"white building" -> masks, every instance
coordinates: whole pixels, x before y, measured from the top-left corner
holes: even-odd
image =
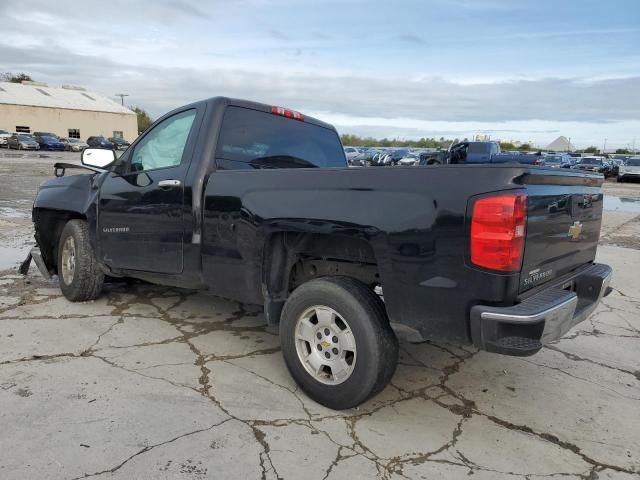
[[[137,117],[133,111],[106,97],[79,87],[65,86],[59,87],[50,87],[45,84],[36,82],[12,83],[0,82],[0,129],[11,132],[51,132],[62,137],[78,138],[84,140],[91,136],[102,135],[106,137],[120,136],[131,142],[137,137]]]

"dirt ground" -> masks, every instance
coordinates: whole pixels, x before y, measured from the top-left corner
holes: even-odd
[[[304,395],[290,379],[280,355],[278,337],[267,332],[260,308],[178,289],[137,283],[114,283],[94,302],[70,304],[61,296],[56,280],[44,280],[33,266],[27,278],[16,274],[15,267],[31,245],[30,207],[39,183],[51,174],[54,160],[76,161],[77,154],[39,158],[3,157],[0,151],[0,439],[0,479],[64,479],[93,477],[121,479],[198,479],[213,478],[318,479],[401,478],[490,480],[559,478],[624,480],[640,477],[640,212],[633,211],[637,203],[613,198],[640,199],[640,184],[605,183],[610,209],[605,212],[598,260],[614,267],[613,290],[593,316],[533,357],[517,358],[479,352],[470,347],[444,344],[401,344],[401,362],[391,384],[377,397],[356,409],[336,413],[320,406]]]

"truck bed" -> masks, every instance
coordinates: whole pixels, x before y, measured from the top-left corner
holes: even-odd
[[[573,171],[569,172],[524,165],[447,165],[423,167],[398,167],[391,169],[305,169],[230,171],[217,171],[206,184],[204,195],[202,265],[207,284],[224,296],[236,297],[239,284],[244,286],[245,301],[259,301],[262,295],[261,246],[274,232],[312,232],[319,235],[337,235],[356,239],[372,246],[389,317],[397,329],[404,329],[418,340],[435,337],[470,341],[468,314],[474,304],[510,305],[518,302],[526,291],[593,262],[599,234],[602,206],[601,189],[602,177]],[[473,266],[469,260],[469,200],[487,193],[509,190],[527,193],[528,222],[522,273],[496,273]],[[575,239],[569,236],[569,231],[576,221],[582,224],[582,230]]]

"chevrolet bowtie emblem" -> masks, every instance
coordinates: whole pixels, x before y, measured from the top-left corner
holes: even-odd
[[[582,223],[579,221],[575,221],[570,227],[568,232],[568,236],[575,240],[579,239],[582,229]]]
[[[323,347],[328,348],[331,346],[331,343],[326,341],[323,341],[319,343],[323,346]]]

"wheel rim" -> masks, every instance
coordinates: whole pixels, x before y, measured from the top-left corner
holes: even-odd
[[[347,380],[353,372],[356,364],[356,342],[353,333],[346,320],[330,307],[317,305],[309,308],[300,316],[296,324],[295,336],[296,350],[300,361],[304,368],[315,380],[328,385],[337,385]]]
[[[62,279],[66,285],[70,285],[73,281],[75,271],[76,255],[75,243],[74,238],[70,236],[64,242],[62,251],[61,260]]]

